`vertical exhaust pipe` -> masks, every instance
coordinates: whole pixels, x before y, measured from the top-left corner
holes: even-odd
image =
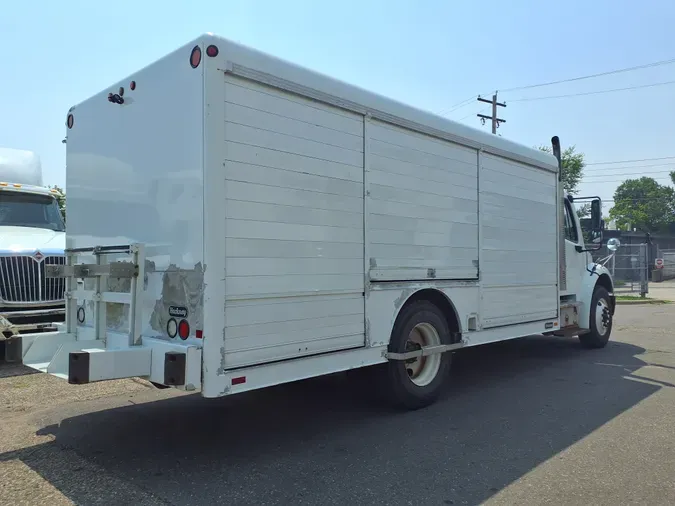
[[[558,136],[553,136],[551,140],[552,148],[552,154],[556,157],[558,166],[558,178],[557,191],[559,214],[559,222],[558,226],[559,230],[558,236],[559,258],[559,291],[566,291],[567,287],[566,278],[566,262],[565,239],[564,229],[565,221],[565,196],[562,181],[563,164],[562,163],[562,155],[560,141]]]

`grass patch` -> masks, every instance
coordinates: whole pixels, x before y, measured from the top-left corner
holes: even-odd
[[[635,302],[639,302],[645,304],[667,304],[671,303],[671,301],[649,298],[644,298],[639,296],[629,295],[617,295],[616,298],[617,301]]]

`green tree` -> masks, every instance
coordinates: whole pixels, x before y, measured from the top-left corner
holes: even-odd
[[[619,185],[614,194],[614,206],[610,211],[610,216],[615,219],[619,228],[624,229],[629,226],[643,232],[652,232],[665,231],[675,223],[675,189],[668,186],[659,184],[656,180],[650,177],[642,177],[638,179],[628,179]]]
[[[66,195],[64,190],[56,185],[50,186],[50,188],[59,192],[57,199],[59,206],[64,221],[65,223],[66,217]]]
[[[578,193],[578,186],[582,179],[585,166],[584,154],[576,152],[576,146],[570,146],[562,152],[561,160],[562,164],[562,177],[563,187],[568,194],[575,195]],[[538,149],[548,153],[552,153],[551,147],[547,146],[542,146]]]
[[[584,154],[576,152],[576,146],[570,146],[563,151],[561,155],[563,188],[568,194],[575,195],[578,193],[578,187],[582,179],[585,166]],[[590,205],[586,204],[577,208],[577,213],[580,218],[587,217],[590,213]],[[552,153],[552,148],[548,146],[539,146],[540,150],[548,153]]]

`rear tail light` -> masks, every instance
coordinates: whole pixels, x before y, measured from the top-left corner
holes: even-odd
[[[188,322],[185,320],[181,320],[179,324],[178,325],[178,335],[179,335],[181,339],[185,340],[189,337],[190,329]]]
[[[206,52],[207,56],[211,57],[215,57],[218,55],[219,51],[217,46],[213,45],[209,45],[206,49]]]
[[[74,122],[74,118],[72,114],[68,114],[67,119],[67,127],[70,129],[72,129]]]

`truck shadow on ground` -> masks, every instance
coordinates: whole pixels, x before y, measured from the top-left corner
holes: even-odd
[[[586,351],[574,340],[534,337],[465,350],[456,355],[448,389],[439,403],[418,412],[394,413],[364,393],[368,388],[357,379],[338,376],[307,381],[213,401],[192,395],[76,416],[44,430],[56,434],[55,442],[1,456],[2,460],[19,458],[76,504],[91,504],[92,487],[99,498],[109,497],[112,504],[129,500],[176,504],[478,504],[658,390],[661,385],[630,379],[631,374],[645,364],[639,357],[645,349],[614,341],[605,350]],[[114,478],[102,481],[101,473]]]

